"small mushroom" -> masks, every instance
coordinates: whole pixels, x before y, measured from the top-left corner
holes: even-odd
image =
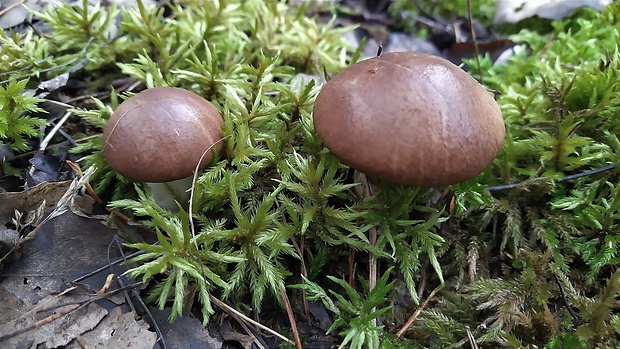
[[[104,129],[103,138],[103,149],[104,155],[111,167],[123,176],[133,180],[147,182],[151,188],[155,199],[161,207],[177,211],[176,201],[183,205],[187,205],[191,183],[191,177],[200,160],[200,168],[204,168],[212,161],[215,150],[221,151],[224,143],[219,143],[205,155],[207,150],[221,138],[221,128],[224,121],[217,109],[208,101],[197,95],[184,89],[169,87],[157,87],[142,91],[121,103],[110,118]]]
[[[314,125],[317,133],[331,152],[343,162],[353,168],[370,176],[396,183],[427,187],[442,186],[462,182],[478,175],[493,161],[503,145],[505,130],[502,114],[492,95],[474,79],[454,64],[440,57],[420,53],[401,52],[386,54],[356,63],[335,75],[322,89],[317,98],[313,109]]]

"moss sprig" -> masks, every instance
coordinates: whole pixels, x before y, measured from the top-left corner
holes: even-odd
[[[1,144],[7,144],[12,149],[18,151],[25,151],[31,149],[27,138],[41,136],[43,127],[47,126],[47,121],[30,114],[46,112],[37,105],[44,100],[31,96],[25,91],[28,80],[24,79],[19,81],[12,80],[5,87],[0,86],[0,138]]]

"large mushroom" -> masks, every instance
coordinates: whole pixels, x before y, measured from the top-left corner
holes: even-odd
[[[343,162],[356,170],[362,186],[362,198],[372,195],[366,175],[391,182],[408,185],[427,187],[443,186],[462,182],[478,175],[493,161],[503,144],[505,129],[501,112],[492,95],[474,79],[458,67],[443,58],[426,54],[401,52],[389,53],[354,64],[335,75],[322,89],[316,99],[313,111],[314,125],[317,133],[331,152]],[[373,289],[376,282],[377,260],[370,254],[369,259],[369,289]],[[369,242],[375,244],[378,231],[372,226],[369,230]]]
[[[396,183],[427,187],[442,186],[462,182],[478,175],[493,161],[503,144],[505,129],[501,112],[492,95],[474,79],[454,64],[440,57],[418,53],[389,53],[354,64],[337,74],[323,87],[316,100],[313,111],[314,123],[316,131],[330,151],[343,162],[355,169],[372,177]]]
[[[177,202],[186,207],[189,196],[188,190],[191,185],[191,177],[200,160],[199,168],[203,168],[211,162],[216,149],[221,152],[224,143],[217,143],[221,138],[222,117],[218,111],[210,102],[195,94],[184,89],[169,87],[157,87],[142,91],[120,104],[108,121],[103,134],[103,153],[112,168],[122,175],[133,180],[147,182],[157,203],[162,207],[177,211]]]

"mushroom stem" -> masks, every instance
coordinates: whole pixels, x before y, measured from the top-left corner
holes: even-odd
[[[189,202],[190,194],[189,190],[192,184],[192,176],[173,181],[160,183],[147,183],[147,184],[151,190],[153,198],[158,205],[174,213],[178,213],[179,209],[177,205],[177,201],[182,207],[187,208]]]

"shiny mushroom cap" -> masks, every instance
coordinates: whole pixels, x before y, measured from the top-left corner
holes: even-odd
[[[313,111],[315,129],[329,150],[344,163],[370,176],[400,184],[429,187],[459,183],[474,177],[484,170],[494,159],[503,145],[505,130],[502,114],[492,95],[474,79],[454,64],[440,57],[417,53],[402,52],[387,54],[356,63],[337,74],[323,87],[316,100]]]
[[[213,144],[221,138],[221,127],[224,121],[217,109],[209,102],[201,97],[184,89],[168,87],[158,87],[145,90],[126,100],[115,111],[104,128],[103,139],[103,149],[104,155],[111,167],[122,175],[134,180],[154,183],[174,181],[191,175],[204,152]],[[207,166],[212,160],[214,151],[212,148],[203,158],[200,168]],[[214,148],[221,152],[224,143],[218,143]]]

